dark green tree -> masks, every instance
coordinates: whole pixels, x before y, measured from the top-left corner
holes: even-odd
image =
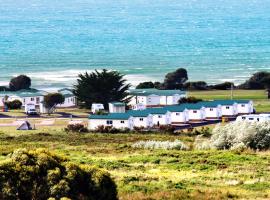
[[[28,76],[24,75],[20,75],[16,77],[15,77],[10,80],[9,87],[11,91],[16,91],[24,89],[30,89],[31,85],[31,80]]]
[[[6,161],[0,163],[0,199],[11,200],[34,200],[60,199],[85,200],[117,200],[117,191],[115,183],[110,177],[108,173],[97,168],[84,165],[78,165],[71,163],[66,159],[58,156],[43,149],[32,150],[28,151],[24,149],[20,149],[13,152]]]
[[[126,83],[126,78],[125,80],[123,75],[116,71],[109,71],[104,69],[100,72],[96,70],[91,73],[79,74],[79,78],[77,79],[77,83],[74,87],[73,92],[77,98],[78,101],[81,106],[87,108],[91,108],[92,103],[103,103],[105,108],[108,108],[108,103],[115,101],[122,101],[127,103],[129,101],[128,94],[128,90],[131,85]]]
[[[178,103],[180,104],[189,103],[197,103],[203,100],[201,99],[199,99],[195,97],[184,97],[180,99],[179,99]]]
[[[165,76],[164,85],[164,89],[181,89],[183,88],[183,84],[188,80],[188,77],[187,70],[183,68],[180,68],[175,71],[170,73],[169,73]]]
[[[258,72],[252,75],[249,80],[248,80],[242,84],[238,86],[238,88],[243,89],[265,89],[267,86],[267,80],[269,80],[270,74],[269,72],[261,71],[263,72]]]
[[[48,114],[51,114],[53,110],[57,104],[61,104],[65,101],[65,97],[60,93],[50,93],[44,96],[44,104],[48,111]]]
[[[153,82],[149,81],[150,82],[145,82],[139,83],[136,87],[136,89],[142,89],[155,88],[155,86]]]

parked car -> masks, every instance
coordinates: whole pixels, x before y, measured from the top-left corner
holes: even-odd
[[[30,109],[25,113],[28,115],[38,115],[38,112],[34,109]]]

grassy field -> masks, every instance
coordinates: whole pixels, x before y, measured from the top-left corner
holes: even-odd
[[[201,151],[193,149],[195,137],[182,133],[179,135],[157,134],[87,134],[65,133],[63,130],[70,119],[56,119],[53,126],[37,126],[37,130],[29,131],[17,131],[15,127],[0,127],[0,160],[4,160],[9,153],[18,148],[46,148],[66,157],[76,163],[82,163],[97,166],[108,170],[116,182],[118,187],[119,197],[122,200],[171,199],[197,199],[270,199],[270,151],[262,152],[257,152],[249,150],[241,152],[239,151],[227,151],[207,150]],[[174,150],[157,150],[135,149],[130,146],[138,141],[154,140],[165,141],[174,141],[176,138],[182,141],[191,149],[186,151]],[[257,111],[264,112],[270,112],[270,102],[266,98],[264,91],[247,91],[239,90],[234,92],[234,98],[239,99],[250,99],[254,100]],[[230,99],[230,91],[202,91],[198,92],[190,92],[188,96],[195,96],[206,100],[219,99]],[[88,110],[70,109],[61,109],[57,111],[69,113],[86,117],[88,114]],[[31,124],[39,124],[43,119],[30,119]],[[0,123],[12,123],[15,119],[1,119]],[[21,116],[21,111],[14,111],[9,113],[13,116]]]
[[[212,150],[204,151],[192,150],[194,137],[184,134],[175,136],[163,134],[87,134],[65,133],[63,130],[64,126],[60,123],[58,126],[43,128],[33,131],[16,131],[14,127],[0,128],[0,160],[5,158],[9,153],[18,148],[46,148],[66,157],[77,163],[83,163],[97,166],[108,170],[117,183],[120,199],[127,200],[150,199],[239,199],[270,199],[270,152],[259,152],[247,151],[243,152],[233,151],[218,151]],[[174,150],[157,150],[135,149],[131,147],[134,142],[144,140],[168,140],[173,141],[178,138],[192,149],[186,151]]]
[[[244,99],[253,100],[254,102],[255,108],[257,112],[270,112],[270,100],[267,99],[267,95],[265,91],[266,90],[234,90],[233,95],[233,99]],[[190,92],[189,91],[188,96],[193,96],[206,100],[226,99],[231,99],[231,91],[229,90],[214,90],[212,91],[198,91]]]

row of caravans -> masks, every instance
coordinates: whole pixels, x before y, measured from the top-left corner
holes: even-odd
[[[183,124],[196,121],[202,121],[206,120],[219,119],[222,117],[234,117],[238,115],[246,114],[250,114],[254,112],[253,106],[253,102],[248,100],[219,100],[215,101],[208,101],[200,102],[195,104],[191,104],[171,105],[159,108],[149,108],[142,110],[130,110],[125,112],[119,113],[111,113],[104,115],[89,115],[89,129],[93,130],[100,126],[112,126],[116,128],[127,128],[132,129],[136,126],[137,127],[143,127],[147,128],[155,126],[173,124],[171,125]]]

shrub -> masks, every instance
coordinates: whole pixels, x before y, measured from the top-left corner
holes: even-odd
[[[0,199],[37,199],[41,200],[54,199],[71,199],[112,200],[117,199],[117,194],[116,185],[110,177],[108,173],[93,167],[80,165],[80,166],[71,163],[66,160],[51,153],[43,149],[32,150],[28,151],[24,149],[20,149],[13,152],[6,161],[0,162]]]
[[[82,124],[69,124],[65,129],[66,132],[73,132],[84,133],[88,132],[88,129]]]
[[[197,103],[203,100],[201,99],[199,99],[195,97],[184,97],[180,99],[179,99],[178,103],[180,104],[189,103]]]
[[[148,140],[150,141],[140,141],[133,144],[132,147],[135,148],[153,149],[163,149],[167,150],[171,149],[182,150],[187,150],[188,148],[185,144],[178,140],[172,141],[174,142],[168,141],[152,141]]]
[[[112,126],[106,126],[102,125],[100,126],[99,126],[94,130],[91,132],[106,133],[129,133],[130,131],[131,130],[127,128],[119,129],[115,128]]]
[[[175,128],[174,126],[170,125],[160,125],[159,128],[161,132],[168,133],[174,133],[176,129]]]
[[[12,101],[6,102],[6,104],[8,108],[8,109],[12,110],[13,109],[21,109],[22,105],[22,102],[18,100],[14,100]]]
[[[243,122],[239,121],[241,122],[236,122],[230,123],[224,126],[218,125],[213,130],[213,134],[211,138],[211,143],[212,147],[219,149],[234,149],[237,147],[243,148],[243,146],[256,150],[265,150],[270,148],[270,122]]]

